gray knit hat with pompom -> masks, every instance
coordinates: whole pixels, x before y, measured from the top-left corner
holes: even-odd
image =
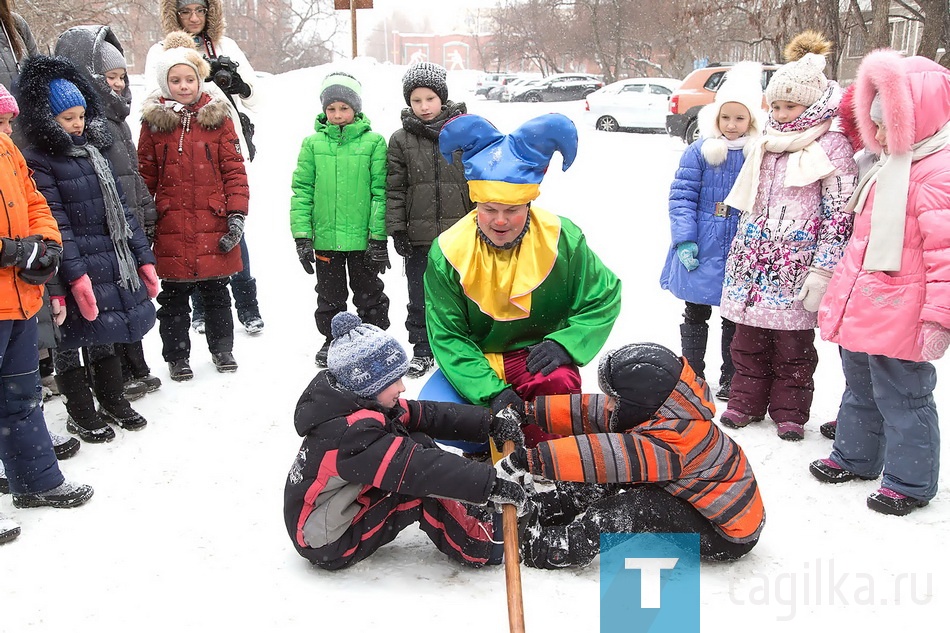
[[[332,340],[328,355],[328,368],[342,387],[364,397],[374,397],[404,376],[408,369],[409,360],[405,351],[395,339],[376,326],[362,323],[359,317],[349,312],[341,312],[334,316],[331,323]]]

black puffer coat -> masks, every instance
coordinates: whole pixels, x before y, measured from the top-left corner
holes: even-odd
[[[64,58],[31,57],[23,64],[20,79],[18,100],[21,105],[20,123],[30,146],[23,152],[39,190],[47,200],[62,233],[64,253],[58,276],[66,287],[86,273],[90,276],[100,315],[92,322],[83,318],[71,292],[66,292],[67,316],[61,330],[60,348],[71,349],[94,344],[129,343],[141,340],[155,323],[155,310],[143,284],[131,292],[120,281],[118,260],[106,219],[105,203],[97,175],[90,160],[67,155],[72,146],[90,143],[102,151],[112,142],[96,93],[79,70]],[[86,132],[84,137],[71,137],[56,122],[48,105],[49,83],[55,78],[67,79],[78,87],[86,102]],[[134,215],[125,207],[125,218],[133,233],[127,242],[138,266],[156,263],[145,235]]]
[[[62,33],[56,43],[55,54],[70,59],[75,65],[89,73],[87,78],[99,96],[113,142],[104,154],[112,163],[114,173],[125,194],[127,205],[143,227],[155,224],[156,214],[154,201],[139,173],[136,147],[128,124],[126,120],[130,113],[132,96],[128,81],[121,95],[115,93],[109,86],[105,78],[105,72],[112,69],[103,67],[102,46],[104,42],[111,44],[124,54],[123,47],[109,26],[87,25],[73,27]]]
[[[407,231],[413,246],[428,246],[444,231],[473,209],[461,159],[461,151],[456,152],[452,164],[448,164],[439,151],[438,136],[445,121],[467,112],[465,104],[448,101],[439,116],[428,122],[421,121],[408,107],[402,111],[403,128],[393,133],[388,146],[388,155],[386,227],[387,234],[392,235],[399,231]]]

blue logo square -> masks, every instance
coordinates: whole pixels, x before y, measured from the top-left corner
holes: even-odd
[[[628,633],[632,631],[655,633],[700,633],[700,551],[698,534],[617,534],[603,533],[600,542],[600,633]]]

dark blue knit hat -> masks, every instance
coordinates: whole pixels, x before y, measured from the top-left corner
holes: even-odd
[[[87,104],[80,90],[73,83],[64,79],[58,78],[52,80],[49,85],[49,102],[52,113],[54,117],[73,107],[80,106],[85,108]]]
[[[328,355],[328,368],[341,386],[363,397],[374,397],[404,376],[409,364],[407,354],[398,342],[378,327],[362,323],[359,317],[349,312],[341,312],[334,316],[331,323],[332,339]]]

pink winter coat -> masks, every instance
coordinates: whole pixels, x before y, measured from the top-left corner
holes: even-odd
[[[912,361],[922,361],[920,337],[922,323],[929,320],[950,329],[950,147],[913,162],[911,167],[901,267],[897,272],[870,272],[863,269],[862,264],[868,243],[876,184],[872,187],[862,212],[856,216],[853,235],[833,276],[819,311],[819,325],[822,338],[837,343],[848,350]],[[950,120],[950,71],[925,58],[917,57],[905,58],[893,51],[877,51],[865,57],[858,74],[855,100],[858,123],[865,144],[872,152],[881,152],[881,147],[874,137],[877,128],[869,116],[871,100],[880,91],[889,154],[910,152],[912,145],[933,135]]]

